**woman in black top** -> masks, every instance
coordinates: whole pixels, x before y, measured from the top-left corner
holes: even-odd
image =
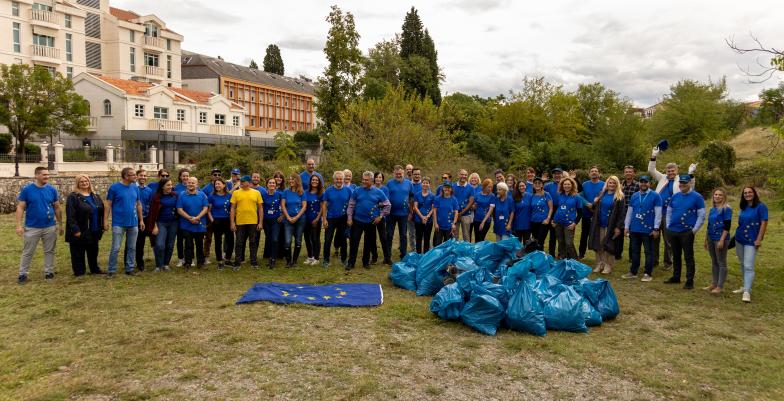
[[[104,204],[99,195],[93,191],[89,177],[85,175],[77,175],[74,191],[68,196],[66,203],[66,226],[65,241],[70,244],[70,249],[72,268],[75,276],[81,276],[85,274],[86,270],[85,256],[89,266],[90,274],[102,274],[97,262],[99,242],[103,234],[103,228]]]

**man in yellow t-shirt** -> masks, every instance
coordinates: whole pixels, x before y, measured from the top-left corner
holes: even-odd
[[[231,205],[230,214],[230,218],[231,230],[236,233],[235,250],[235,260],[233,264],[233,270],[238,270],[245,257],[245,243],[248,239],[250,243],[250,262],[252,268],[258,268],[257,256],[259,245],[259,237],[258,233],[262,226],[263,221],[261,217],[263,213],[262,205],[263,201],[260,192],[251,188],[251,178],[247,175],[240,178],[240,189],[232,192],[230,201]]]

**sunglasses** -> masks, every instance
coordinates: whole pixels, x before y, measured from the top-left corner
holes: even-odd
[[[221,175],[221,173],[213,173],[212,176],[215,177],[220,177]]]
[[[161,178],[167,178],[171,177],[167,174],[163,174],[165,175],[161,175]]]

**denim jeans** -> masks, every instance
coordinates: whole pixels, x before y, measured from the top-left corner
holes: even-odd
[[[736,244],[736,251],[740,264],[743,277],[743,288],[745,292],[751,292],[751,288],[755,277],[755,261],[757,250],[755,246],[751,245]]]
[[[117,261],[121,244],[125,236],[124,264],[126,273],[133,271],[135,266],[135,250],[138,233],[138,226],[126,227],[112,226],[112,242],[109,256],[108,269],[108,273],[115,273],[117,270]]]
[[[303,215],[296,222],[292,223],[287,220],[284,220],[284,248],[291,248],[292,236],[294,234],[294,239],[295,247],[301,247],[303,235],[306,220]]]
[[[280,237],[282,222],[279,222],[277,218],[265,218],[263,221],[263,228],[265,235],[265,241],[263,255],[272,260],[276,260],[278,253],[278,240]]]
[[[723,289],[728,272],[727,265],[727,252],[728,240],[725,241],[721,250],[717,249],[718,241],[714,241],[709,238],[707,240],[707,246],[712,264],[712,285]],[[741,259],[741,264],[743,263]]]
[[[161,268],[169,265],[174,249],[179,222],[176,220],[169,222],[163,222],[159,221],[156,223],[158,228],[158,233],[156,237],[156,241],[154,250],[156,267]]]
[[[400,216],[393,216],[391,215],[387,217],[386,236],[386,245],[389,251],[390,256],[394,234],[394,229],[397,224],[398,229],[399,247],[399,253],[401,261],[405,257],[407,248],[407,242],[408,238],[407,234],[408,224],[408,215]]]
[[[652,275],[654,263],[653,262],[653,247],[654,239],[650,234],[631,232],[630,235],[630,251],[631,263],[630,272],[635,275],[638,273],[641,261],[641,246],[644,251],[645,257],[645,261],[644,270],[645,274]]]

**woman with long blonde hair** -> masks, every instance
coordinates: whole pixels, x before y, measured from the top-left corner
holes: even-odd
[[[103,234],[103,227],[104,205],[102,199],[93,189],[90,179],[87,175],[81,174],[75,177],[75,185],[66,202],[66,225],[65,240],[69,243],[72,267],[75,276],[80,276],[85,274],[88,265],[90,274],[102,274],[97,262],[99,242]]]
[[[729,242],[729,232],[731,227],[732,215],[732,210],[727,202],[726,195],[726,191],[722,188],[717,188],[713,190],[712,197],[713,205],[708,214],[708,218],[707,231],[704,245],[711,258],[712,266],[712,281],[710,286],[703,288],[709,291],[713,294],[719,294],[722,292],[727,275],[728,270],[727,265],[727,253]]]
[[[617,176],[610,176],[606,180],[604,188],[593,201],[595,215],[590,227],[588,247],[596,252],[596,264],[593,271],[605,274],[610,274],[614,268],[615,258],[615,250],[622,245],[620,241],[623,237],[626,210],[623,191],[620,181]]]
[[[306,220],[303,216],[306,211],[307,205],[307,200],[304,193],[300,175],[292,173],[289,177],[289,188],[284,191],[281,201],[281,207],[284,218],[284,257],[287,262],[286,267],[289,268],[295,266],[299,255],[302,244],[302,239]],[[293,256],[291,254],[291,247],[292,237],[293,235],[295,244]]]

